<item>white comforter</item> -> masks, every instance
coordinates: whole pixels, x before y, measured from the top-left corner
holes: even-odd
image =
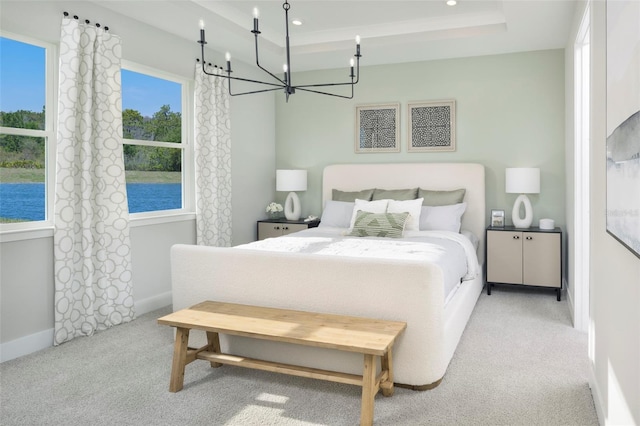
[[[275,238],[271,238],[236,247],[236,248],[287,252],[297,252],[349,257],[362,257],[392,259],[422,260],[438,265],[443,272],[445,304],[462,281],[474,279],[480,272],[475,248],[469,239],[461,234],[444,231],[407,231],[404,238],[400,239],[365,237],[349,237],[343,235],[345,230],[341,228],[318,227]]]

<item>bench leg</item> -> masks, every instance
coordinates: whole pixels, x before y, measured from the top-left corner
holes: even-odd
[[[385,397],[391,397],[394,393],[394,381],[392,364],[392,351],[390,347],[388,352],[382,356],[381,363],[381,369],[388,372],[388,379],[380,384],[381,389],[382,393]]]
[[[219,335],[217,332],[210,332],[208,331],[206,332],[208,344],[211,352],[220,354],[221,352],[220,346]],[[223,365],[223,364],[212,361],[211,360],[210,364],[212,368],[217,368]]]
[[[376,370],[375,355],[365,354],[364,357],[363,382],[360,426],[373,425],[374,409],[375,388],[376,374]]]
[[[171,374],[169,392],[178,392],[183,388],[186,359],[189,332],[188,328],[177,327],[174,348]]]

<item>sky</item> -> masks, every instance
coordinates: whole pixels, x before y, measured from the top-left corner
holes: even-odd
[[[41,112],[45,102],[45,49],[40,47],[0,37],[0,110],[6,112],[21,110]],[[150,117],[159,110],[162,105],[169,104],[172,112],[181,112],[181,84],[123,69],[121,74],[122,88],[122,109],[133,109],[138,111],[144,116]]]
[[[0,110],[6,112],[12,112],[20,109],[37,112],[42,112],[45,101],[45,49],[35,46],[0,37]]]

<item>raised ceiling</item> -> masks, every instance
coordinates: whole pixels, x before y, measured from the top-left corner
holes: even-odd
[[[373,1],[290,0],[289,19],[301,19],[303,26],[290,25],[290,40],[292,55],[292,68],[297,71],[346,67],[355,50],[355,36],[360,34],[363,57],[360,65],[372,65],[561,48],[565,47],[573,18],[575,0],[505,0],[501,1],[459,0],[456,6],[447,6],[444,0],[398,1]],[[100,5],[194,42],[194,55],[198,56],[199,20],[205,21],[208,47],[220,52],[229,51],[234,58],[252,64],[255,60],[254,38],[250,31],[253,27],[253,7],[260,9],[260,62],[277,70],[285,61],[284,14],[281,1],[266,0],[236,1],[198,0],[156,1],[151,0],[101,1],[93,0]],[[222,65],[223,57],[219,55],[208,59]]]

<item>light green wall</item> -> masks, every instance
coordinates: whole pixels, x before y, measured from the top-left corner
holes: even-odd
[[[321,177],[324,166],[335,163],[446,162],[477,162],[486,165],[487,213],[493,208],[505,209],[509,224],[516,194],[504,194],[504,168],[509,167],[541,167],[541,194],[530,196],[534,210],[534,225],[542,217],[554,218],[557,225],[565,226],[565,149],[564,50],[543,51],[379,66],[361,67],[361,82],[356,87],[355,100],[349,100],[298,92],[286,104],[283,96],[276,96],[276,162],[278,168],[306,168],[309,174],[308,192],[300,193],[304,215],[321,213]],[[455,99],[456,103],[457,127],[457,148],[455,152],[431,153],[408,153],[406,148],[407,138],[407,102],[427,100]],[[376,153],[354,154],[354,127],[355,105],[399,102],[401,153]],[[320,71],[294,74],[295,83],[343,80],[348,71],[342,70]],[[286,194],[277,193],[277,199],[283,200]]]

